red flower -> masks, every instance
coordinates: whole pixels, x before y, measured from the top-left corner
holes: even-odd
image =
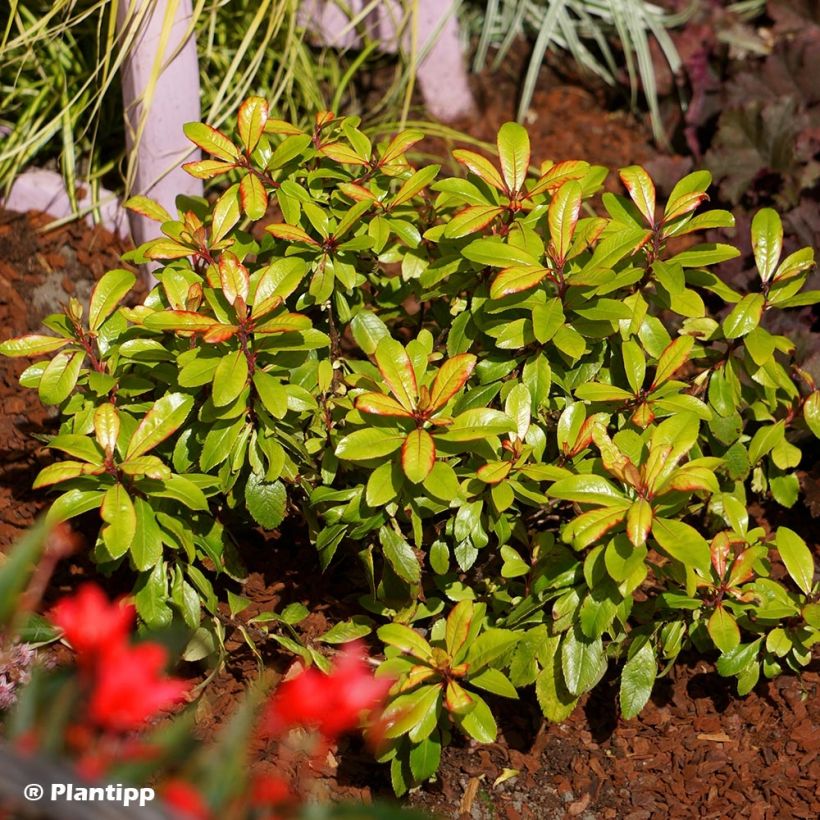
[[[93,658],[123,644],[128,636],[134,620],[135,612],[133,605],[120,602],[109,603],[107,597],[99,587],[87,582],[73,596],[63,598],[56,604],[51,613],[51,620],[63,630],[65,637],[71,644],[79,655]]]
[[[164,803],[173,810],[174,815],[189,820],[206,820],[211,816],[209,808],[200,793],[190,784],[182,780],[172,780],[167,782],[161,791],[161,795]]]
[[[182,700],[190,685],[184,680],[162,676],[167,660],[167,653],[164,647],[155,643],[146,642],[132,647],[124,645],[106,655],[105,662],[99,666],[89,709],[92,719],[103,728],[113,731],[128,731],[136,729],[164,709]]]
[[[264,725],[271,735],[297,725],[314,726],[329,740],[357,727],[363,713],[371,711],[382,703],[393,681],[386,678],[375,679],[365,660],[361,645],[352,642],[345,648],[328,676],[315,668],[307,669],[296,677],[281,684],[270,701]]]
[[[257,807],[278,805],[293,800],[293,795],[287,782],[278,776],[270,774],[261,774],[254,779],[251,787],[250,804]]]

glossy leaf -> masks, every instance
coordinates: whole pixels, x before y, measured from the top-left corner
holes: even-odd
[[[184,422],[193,407],[193,397],[178,393],[173,393],[165,396],[156,401],[139,424],[130,439],[126,453],[125,458],[131,459],[144,454],[155,447],[175,432]]]
[[[635,165],[621,169],[619,175],[631,198],[642,215],[650,226],[655,226],[655,208],[656,200],[655,187],[650,177],[642,167]]]
[[[471,172],[493,187],[501,191],[505,190],[505,184],[496,168],[485,158],[471,151],[464,149],[457,149],[452,152],[453,158],[466,167]]]
[[[256,147],[264,131],[268,116],[268,103],[263,97],[254,96],[245,99],[239,108],[237,119],[238,132],[247,153],[252,153]]]
[[[530,142],[526,129],[517,123],[507,122],[500,127],[497,138],[497,144],[502,173],[506,188],[511,194],[522,190],[527,176],[530,160]]]
[[[424,429],[415,429],[408,434],[402,446],[401,453],[402,469],[409,480],[414,483],[419,483],[425,480],[432,470],[436,460],[436,448],[432,436]]]
[[[525,291],[534,287],[544,280],[551,271],[547,268],[532,266],[517,266],[502,270],[495,278],[491,284],[490,295],[492,299],[499,299],[505,296]]]
[[[724,335],[729,339],[735,339],[746,335],[759,325],[765,301],[764,296],[758,292],[744,296],[735,306],[723,322]]]
[[[101,518],[106,524],[101,531],[101,537],[111,557],[116,559],[125,554],[131,545],[135,535],[137,526],[137,519],[134,505],[126,489],[120,484],[115,484],[105,494],[101,508]]]
[[[652,385],[653,389],[658,387],[671,378],[683,365],[687,360],[694,344],[694,338],[690,336],[679,336],[668,345],[659,356],[654,379]]]
[[[782,526],[777,529],[775,541],[778,552],[791,577],[804,594],[810,595],[814,583],[815,565],[811,552],[803,539],[791,529]]]
[[[46,354],[59,350],[69,344],[72,340],[39,334],[31,334],[26,336],[10,339],[0,343],[0,354],[9,357],[26,357]]]
[[[132,272],[121,269],[117,269],[107,272],[95,285],[91,294],[89,308],[89,327],[90,331],[96,331],[100,326],[117,308],[124,297],[132,288],[136,281],[136,277]]]
[[[473,371],[477,362],[476,356],[472,354],[460,354],[450,358],[443,363],[439,369],[430,388],[429,410],[434,411],[441,409],[466,383]]]
[[[187,138],[204,151],[225,161],[231,161],[239,158],[239,151],[232,141],[221,132],[203,123],[193,122],[184,125],[183,130]]]
[[[414,368],[405,348],[397,341],[389,337],[385,337],[378,343],[374,356],[381,375],[387,385],[398,401],[406,410],[411,411],[415,408],[418,397],[418,388]]]
[[[639,714],[650,698],[657,674],[657,663],[654,649],[651,640],[646,640],[634,654],[629,657],[622,671],[619,695],[622,716],[627,719],[634,717]]]
[[[751,227],[752,243],[756,265],[762,281],[766,283],[773,277],[782,253],[783,239],[783,226],[779,215],[772,208],[765,208],[758,211],[753,218]]]
[[[566,260],[579,217],[582,199],[582,190],[580,184],[574,180],[564,184],[556,193],[550,203],[548,214],[548,222],[552,248],[557,263],[562,264]]]

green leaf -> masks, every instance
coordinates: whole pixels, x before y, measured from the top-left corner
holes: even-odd
[[[437,438],[447,441],[459,442],[479,440],[494,435],[515,432],[516,428],[516,422],[505,414],[499,411],[486,408],[471,408],[463,412],[454,418],[452,424],[444,428],[444,432],[437,434]]]
[[[428,410],[433,411],[440,409],[463,387],[474,370],[477,360],[476,355],[464,353],[454,356],[445,361],[438,370],[430,389],[430,397]]]
[[[136,277],[132,272],[122,269],[116,269],[108,272],[96,283],[91,293],[89,309],[89,327],[91,331],[96,331],[118,306],[125,295],[129,292],[136,282]]]
[[[40,379],[38,390],[40,400],[45,404],[59,405],[69,396],[76,386],[85,356],[81,351],[73,354],[65,353],[58,353],[47,365]]]
[[[385,337],[379,341],[375,353],[376,362],[383,379],[401,405],[408,411],[412,411],[415,407],[418,396],[418,388],[413,364],[404,347],[401,343],[389,337]]]
[[[548,219],[551,248],[557,264],[561,264],[566,260],[578,220],[582,201],[582,190],[580,184],[576,181],[569,181],[560,187],[553,197],[548,210]]]
[[[253,377],[253,384],[264,407],[275,419],[283,419],[288,409],[288,397],[287,392],[281,381],[266,372],[257,369]]]
[[[507,121],[499,130],[497,137],[497,145],[503,178],[510,193],[515,193],[522,190],[526,179],[530,161],[530,142],[526,129],[517,123]]]
[[[454,658],[462,648],[469,633],[475,610],[473,602],[469,600],[463,600],[456,604],[447,617],[445,625],[445,644],[448,654]]]
[[[407,694],[401,695],[390,702],[383,715],[383,720],[387,727],[384,734],[386,738],[396,738],[409,733],[412,739],[414,734],[419,741],[425,739],[418,736],[422,733],[421,726],[429,729],[428,735],[434,729],[437,721],[436,716],[441,707],[441,687],[437,685],[425,685],[414,691]]]
[[[619,175],[631,198],[650,226],[655,226],[655,212],[656,198],[655,187],[650,177],[642,167],[636,165],[621,169]]]
[[[754,252],[755,262],[762,281],[766,283],[771,279],[775,272],[782,252],[783,238],[783,226],[779,215],[773,208],[765,208],[758,211],[753,218],[751,228],[752,245]]]
[[[425,480],[433,469],[436,461],[436,448],[432,436],[424,429],[415,429],[408,434],[402,446],[401,455],[402,470],[410,481],[417,484]]]
[[[555,482],[547,491],[547,495],[554,498],[582,503],[619,507],[626,507],[628,503],[623,494],[605,478],[591,474],[577,475]]]
[[[162,558],[163,548],[161,532],[155,518],[153,510],[148,502],[141,498],[135,498],[134,505],[136,523],[134,536],[130,546],[130,552],[135,568],[140,571],[145,571],[150,569]]]
[[[436,177],[440,169],[440,165],[429,165],[415,172],[404,182],[391,201],[389,207],[391,210],[407,202],[415,196],[424,188],[428,186]]]
[[[576,398],[588,401],[597,402],[624,402],[629,401],[634,398],[633,394],[621,388],[615,386],[597,382],[588,382],[577,387],[575,391]]]
[[[627,661],[622,671],[619,695],[621,711],[624,718],[629,719],[638,715],[649,700],[657,674],[657,661],[655,655],[655,650],[651,640],[646,640],[641,646]]]
[[[669,199],[664,212],[664,220],[668,221],[691,211],[695,209],[702,200],[706,198],[705,192],[711,183],[711,173],[707,171],[696,171],[686,176],[677,182],[670,193]]]
[[[179,393],[171,393],[157,400],[142,420],[132,435],[125,455],[125,459],[132,459],[144,454],[155,447],[179,429],[188,416],[193,405],[193,397]]]
[[[773,424],[765,425],[757,430],[754,434],[748,447],[748,452],[749,462],[754,466],[776,446],[784,440],[785,430],[784,422],[782,420]]]
[[[403,432],[376,428],[367,428],[352,433],[341,439],[336,446],[335,455],[342,459],[353,461],[360,461],[383,457],[398,450],[403,444],[406,436]]]
[[[192,122],[184,124],[183,131],[187,138],[193,142],[204,151],[226,161],[238,159],[240,155],[238,148],[221,132],[201,122]]]
[[[726,653],[736,648],[740,643],[741,637],[739,628],[735,619],[720,603],[715,608],[707,623],[707,630],[715,645],[721,652]]]
[[[814,390],[805,400],[803,407],[803,413],[804,419],[809,429],[815,437],[820,438],[820,391]]]
[[[431,658],[432,649],[427,641],[415,631],[406,625],[395,623],[380,627],[377,631],[378,638],[385,644],[396,647],[405,654],[409,654],[420,660],[425,661]]]
[[[679,368],[686,362],[694,344],[694,338],[690,336],[679,336],[667,345],[659,357],[655,375],[652,385],[653,390],[670,379]]]
[[[230,404],[237,399],[246,385],[249,369],[247,358],[242,350],[237,350],[228,354],[221,359],[214,372],[212,397],[214,405],[218,407],[223,407]]]
[[[337,623],[326,632],[315,639],[320,642],[334,645],[346,643],[350,641],[359,639],[371,633],[371,627],[364,623],[360,623],[352,620]]]
[[[256,522],[267,530],[272,530],[279,526],[285,517],[287,498],[287,491],[282,481],[268,482],[264,481],[264,478],[252,472],[248,478],[245,490],[245,503],[248,511]]]
[[[778,551],[789,574],[796,584],[806,595],[810,594],[813,586],[815,569],[814,562],[811,552],[803,539],[791,529],[782,526],[777,529],[775,543]]]
[[[745,295],[735,306],[723,322],[723,331],[727,339],[734,339],[742,337],[758,327],[765,302],[764,296],[758,292]]]
[[[379,528],[379,540],[384,552],[384,556],[398,576],[409,583],[417,583],[420,579],[421,569],[417,558],[411,547],[403,537],[386,525]]]
[[[150,630],[157,630],[169,626],[173,618],[173,614],[169,604],[165,563],[161,561],[155,565],[151,571],[141,574],[135,589],[135,604],[140,618]]]
[[[59,450],[91,464],[101,464],[105,455],[95,441],[87,436],[65,433],[54,437],[48,444],[49,448]],[[111,407],[113,405],[102,405]]]
[[[489,185],[499,190],[504,190],[505,186],[500,174],[496,168],[484,157],[474,152],[464,149],[457,149],[452,152],[453,158],[468,168],[468,170],[480,178]]]
[[[252,153],[256,147],[264,131],[265,125],[268,119],[268,103],[264,98],[257,96],[250,96],[239,107],[237,118],[238,133],[248,154]]]
[[[532,322],[533,334],[539,343],[544,344],[551,340],[565,322],[565,316],[561,301],[557,297],[548,300],[545,304],[536,304],[532,310]]]
[[[88,473],[89,464],[72,460],[65,460],[47,466],[40,471],[33,482],[32,489],[38,489],[75,478]]]
[[[497,736],[497,726],[491,710],[486,702],[478,695],[470,693],[474,704],[468,713],[456,719],[462,730],[466,732],[469,736],[482,743],[491,743],[495,741]]]
[[[655,517],[652,524],[652,535],[663,550],[672,557],[682,562],[685,566],[700,569],[708,578],[711,571],[711,560],[709,546],[705,539],[692,527],[680,521]]]
[[[235,226],[241,217],[241,212],[239,192],[239,183],[232,185],[221,194],[213,207],[211,229],[211,244],[219,243]]]
[[[46,354],[59,350],[73,340],[37,334],[31,334],[21,337],[10,339],[0,343],[0,354],[9,357],[25,357]]]
[[[175,310],[159,310],[143,318],[143,324],[147,329],[156,330],[205,331],[219,324],[214,317],[208,316],[191,311]]]
[[[486,628],[474,641],[468,641],[468,649],[466,659],[471,675],[476,673],[510,650],[521,637],[521,633],[504,629]]]
[[[101,518],[107,525],[101,529],[101,537],[111,557],[115,559],[120,557],[126,553],[134,540],[137,524],[137,518],[133,503],[128,493],[122,485],[116,484],[108,489],[103,500],[101,510]]]
[[[630,339],[622,343],[621,348],[624,370],[630,386],[634,394],[637,395],[643,386],[646,370],[646,359],[642,349],[636,341]]]
[[[717,670],[720,675],[726,677],[736,675],[741,672],[756,659],[763,639],[759,638],[750,644],[740,644],[730,651],[721,655],[717,662]]]
[[[740,251],[733,246],[720,243],[702,243],[682,252],[667,260],[668,264],[675,263],[685,268],[697,268],[720,263],[736,258],[740,255]]]
[[[365,354],[369,356],[374,354],[378,345],[381,340],[390,336],[389,331],[383,321],[370,311],[361,311],[352,318],[350,328],[356,342]]]
[[[436,773],[440,764],[441,752],[441,742],[436,734],[425,739],[411,748],[409,754],[409,764],[414,780],[418,783],[426,781]]]
[[[52,504],[46,515],[46,525],[50,527],[67,520],[100,507],[105,496],[104,492],[100,490],[87,490],[71,489],[57,498]]]
[[[564,636],[561,648],[561,660],[564,679],[568,690],[572,694],[578,696],[591,689],[598,683],[605,673],[607,664],[601,639],[587,639],[577,625]]]
[[[560,635],[547,637],[539,654],[542,670],[536,680],[536,697],[544,715],[550,722],[557,723],[563,722],[573,711],[578,699],[570,693],[564,680],[561,668]]]
[[[512,699],[518,699],[518,693],[515,687],[505,675],[497,669],[493,668],[488,668],[469,678],[469,682],[470,686],[479,688],[493,694]]]
[[[490,298],[498,299],[527,290],[534,287],[547,277],[550,272],[548,268],[536,266],[517,266],[504,269],[494,278],[490,288]]]
[[[503,208],[496,206],[485,206],[470,206],[457,213],[445,227],[444,236],[449,239],[457,239],[483,229],[503,212]]]
[[[481,238],[471,242],[462,249],[461,254],[464,258],[482,265],[501,268],[512,266],[538,266],[538,260],[528,252],[518,247],[505,243],[499,238]]]

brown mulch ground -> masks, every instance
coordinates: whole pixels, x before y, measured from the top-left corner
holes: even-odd
[[[545,725],[530,693],[512,707],[503,707],[498,742],[483,747],[460,740],[445,752],[437,781],[411,794],[408,803],[442,816],[483,819],[554,818],[754,818],[761,820],[820,817],[820,672],[815,665],[803,675],[765,683],[741,700],[706,660],[679,663],[657,686],[652,700],[638,719],[624,722],[617,717],[617,687],[605,681],[562,726]],[[23,216],[0,211],[0,338],[37,330],[41,319],[72,294],[86,299],[94,280],[117,263],[125,245],[102,230],[70,225],[44,235],[36,231],[49,220],[39,215]],[[630,116],[606,111],[595,94],[575,86],[554,84],[538,90],[533,106],[537,116],[530,124],[534,159],[585,158],[615,167],[655,157],[646,133]],[[26,363],[1,359],[0,370],[0,552],[14,541],[46,504],[46,496],[28,489],[44,457],[33,434],[53,429],[54,421],[39,403],[36,392],[18,388],[17,377]],[[242,618],[298,600],[318,609],[303,626],[308,638],[347,612],[350,605],[333,594],[350,566],[335,567],[317,581],[318,566],[312,548],[289,531],[242,544],[250,573],[244,592],[254,603]],[[316,794],[367,800],[390,795],[389,777],[356,742],[334,751],[317,772]],[[200,726],[205,733],[222,723],[260,667],[236,634],[228,636],[233,651],[226,668],[216,676],[200,709]],[[484,115],[471,126],[475,135],[490,140],[501,122],[512,118],[513,97],[508,85],[478,80]],[[63,590],[77,577],[94,572],[80,561],[59,580]],[[264,760],[260,752],[256,768],[285,767],[299,778],[297,762]],[[284,673],[289,660],[273,651],[263,653],[265,665]]]

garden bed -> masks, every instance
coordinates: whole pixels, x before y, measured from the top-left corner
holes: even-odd
[[[546,724],[532,694],[520,703],[499,705],[499,741],[475,746],[460,738],[444,752],[436,781],[410,794],[409,803],[446,817],[511,818],[584,817],[588,818],[715,817],[816,817],[820,812],[820,672],[816,661],[801,677],[787,676],[760,684],[744,699],[734,695],[734,681],[719,677],[710,662],[690,659],[678,663],[656,687],[651,702],[636,720],[618,720],[616,683],[604,681],[561,726]],[[39,233],[48,217],[0,212],[0,316],[4,338],[38,330],[41,319],[72,295],[87,299],[94,281],[118,263],[125,244],[106,232],[76,223],[45,234]],[[553,82],[536,93],[530,130],[535,159],[580,157],[612,167],[641,162],[658,170],[687,161],[654,152],[648,133],[632,116],[604,109],[601,98],[582,87]],[[334,596],[335,579],[353,571],[350,564],[333,565],[321,578],[315,552],[300,530],[289,527],[281,532],[249,535],[242,548],[250,572],[243,592],[252,602],[240,620],[294,601],[306,604],[313,614],[298,627],[309,637],[351,614],[349,603]],[[45,507],[47,495],[29,489],[46,457],[35,435],[53,431],[55,423],[34,392],[21,389],[16,381],[25,364],[2,358],[0,368],[0,552],[13,542]],[[388,771],[354,743],[328,756],[318,778],[318,795],[368,800],[391,795]],[[207,735],[235,705],[259,666],[239,635],[228,630],[226,647],[232,651],[225,668],[212,681],[198,716],[201,731]],[[752,511],[761,527],[787,523],[817,550],[815,515],[820,509],[814,466],[807,452],[800,477],[808,506],[772,513],[759,507]],[[480,78],[476,94],[485,111],[476,122],[465,124],[477,138],[491,139],[500,124],[511,118],[515,97],[512,74],[504,82]],[[93,573],[89,564],[79,561],[62,569],[52,594],[67,590],[76,578]],[[284,674],[291,656],[267,648],[265,663]],[[815,318],[806,310],[795,321],[812,345]],[[296,766],[296,761],[269,761],[259,757],[256,768]]]

